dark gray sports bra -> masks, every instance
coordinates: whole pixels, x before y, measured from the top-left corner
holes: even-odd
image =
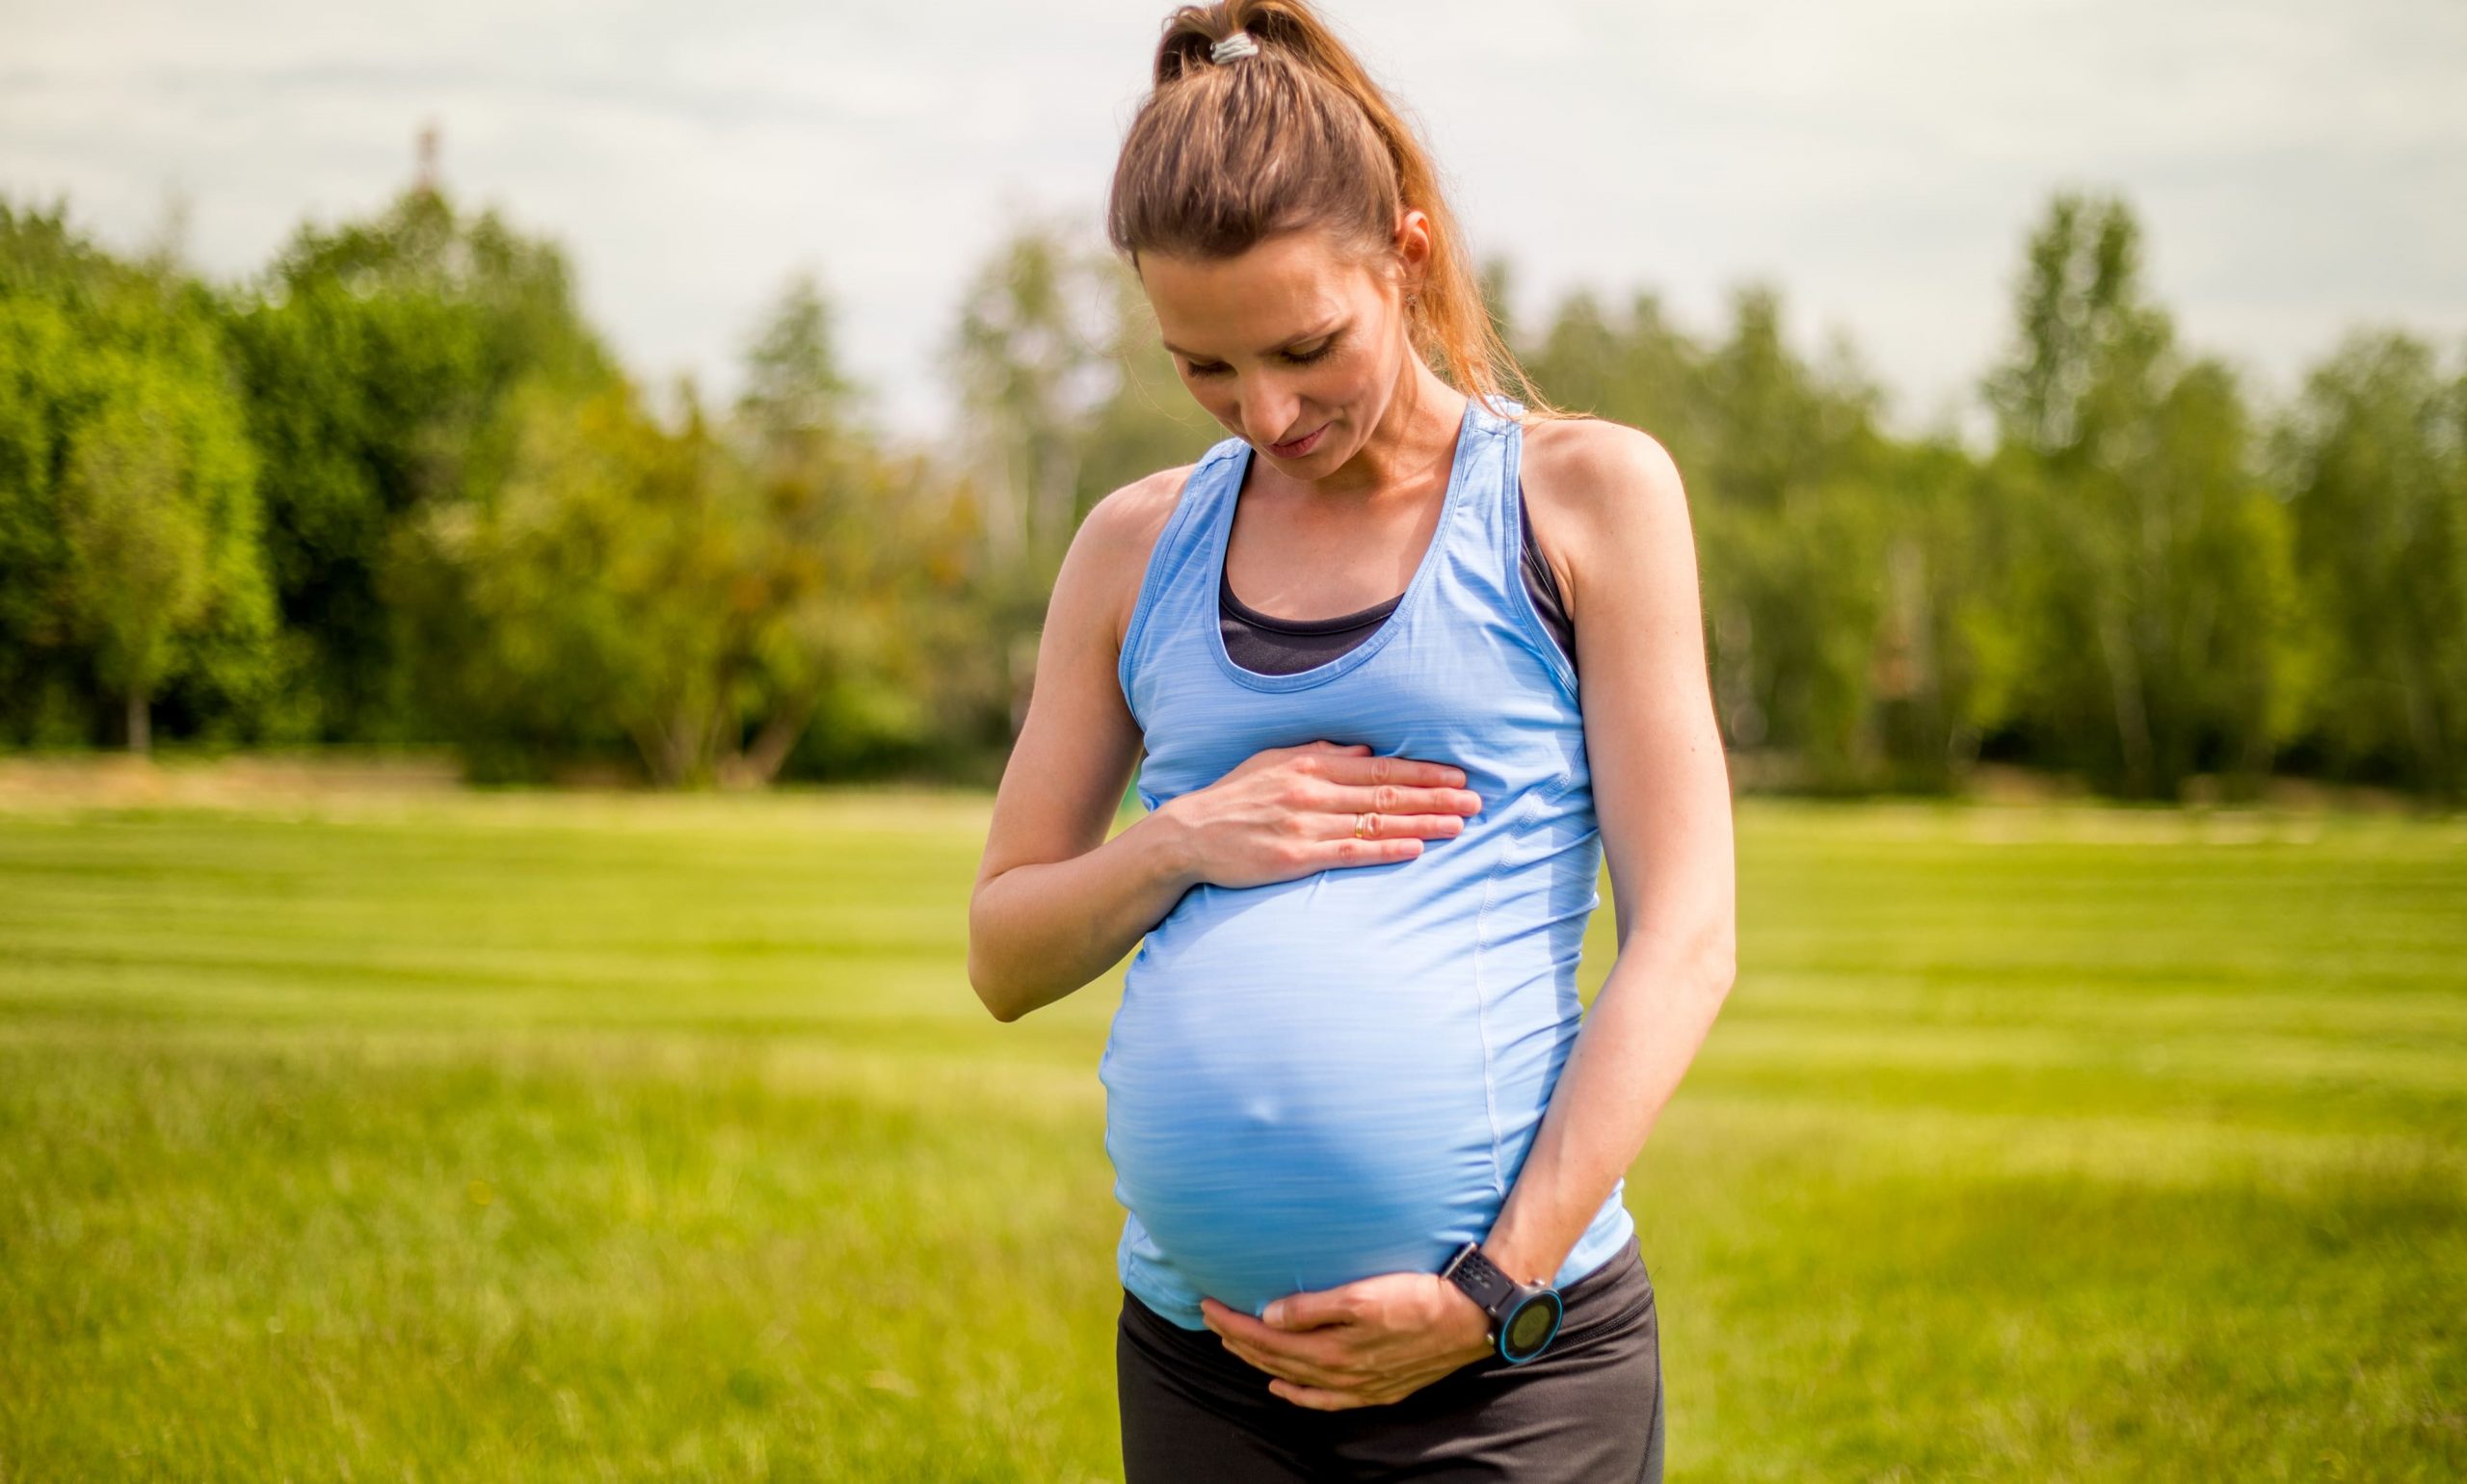
[[[1320,620],[1297,621],[1268,616],[1240,601],[1233,593],[1228,576],[1220,569],[1219,620],[1228,654],[1241,668],[1262,674],[1289,674],[1329,662],[1370,637],[1401,599],[1402,594],[1359,612]],[[1573,670],[1576,663],[1572,620],[1566,614],[1554,574],[1530,540],[1529,521],[1521,481],[1518,489],[1521,539],[1520,570],[1528,593]]]

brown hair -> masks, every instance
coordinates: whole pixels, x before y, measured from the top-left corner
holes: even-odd
[[[1153,90],[1140,104],[1118,159],[1107,208],[1107,238],[1133,266],[1142,250],[1207,259],[1236,256],[1265,238],[1302,229],[1325,230],[1343,250],[1366,261],[1390,252],[1396,216],[1409,206],[1426,214],[1433,247],[1423,284],[1404,305],[1412,344],[1437,376],[1492,411],[1510,382],[1533,417],[1571,416],[1540,396],[1496,329],[1428,150],[1350,52],[1302,0],[1221,0],[1217,4],[1180,6],[1165,21],[1154,62]],[[1216,64],[1212,46],[1238,31],[1250,34],[1258,53]]]

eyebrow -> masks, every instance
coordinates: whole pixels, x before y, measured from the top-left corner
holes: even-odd
[[[1339,322],[1315,331],[1297,335],[1260,354],[1271,354],[1330,335],[1344,328],[1344,322]],[[1170,352],[1195,359],[1207,358],[1165,341],[1163,347]]]

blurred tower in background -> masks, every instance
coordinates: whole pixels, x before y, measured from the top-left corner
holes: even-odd
[[[416,136],[416,159],[413,188],[420,192],[434,194],[438,189],[438,163],[440,136],[439,125],[433,119],[423,123]]]

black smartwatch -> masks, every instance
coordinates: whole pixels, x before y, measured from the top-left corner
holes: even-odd
[[[1499,1355],[1512,1365],[1529,1361],[1544,1353],[1560,1325],[1564,1305],[1556,1288],[1520,1283],[1497,1267],[1483,1255],[1478,1241],[1470,1240],[1451,1257],[1439,1274],[1472,1297],[1490,1318],[1492,1331]]]

